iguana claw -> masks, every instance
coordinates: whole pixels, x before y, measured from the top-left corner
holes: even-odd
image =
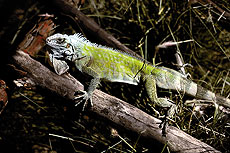
[[[79,91],[76,91],[75,95],[82,94],[80,95],[75,97],[74,100],[77,100],[82,99],[76,104],[74,105],[77,106],[83,102],[84,103],[83,106],[82,110],[83,112],[88,103],[88,99],[90,101],[90,105],[92,108],[93,105],[92,100],[92,96],[89,95],[86,91],[82,90],[77,90]]]

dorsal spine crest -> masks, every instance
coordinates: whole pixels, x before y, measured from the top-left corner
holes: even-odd
[[[151,65],[147,60],[146,62],[145,60],[135,56],[129,54],[113,48],[105,46],[95,43],[90,42],[87,38],[80,33],[75,33],[74,35],[70,35],[71,38],[74,44],[81,49],[84,50],[85,45],[87,47],[92,47],[104,49],[111,52],[116,52],[132,57],[139,60],[143,62],[144,62],[144,60],[146,64],[150,64]]]

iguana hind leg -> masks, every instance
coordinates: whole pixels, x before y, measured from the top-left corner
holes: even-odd
[[[144,81],[147,93],[151,102],[160,107],[167,108],[168,108],[167,115],[165,118],[165,120],[163,124],[164,124],[163,127],[163,135],[166,131],[164,130],[166,130],[167,122],[167,117],[172,118],[176,111],[176,105],[172,103],[174,102],[166,98],[158,98],[156,88],[156,81],[154,77],[155,76],[149,75],[145,75],[143,76],[142,77],[143,81]]]

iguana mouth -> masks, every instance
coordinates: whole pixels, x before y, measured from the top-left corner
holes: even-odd
[[[72,61],[76,62],[74,61],[80,60],[84,58],[86,58],[86,56],[83,56],[81,57],[76,58]]]

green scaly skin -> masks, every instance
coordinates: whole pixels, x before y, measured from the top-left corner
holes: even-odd
[[[150,64],[146,61],[142,59],[137,58],[114,49],[92,43],[80,34],[68,35],[58,34],[48,37],[46,40],[47,45],[50,47],[50,59],[53,64],[56,73],[60,75],[68,71],[69,67],[65,61],[70,61],[75,63],[76,68],[85,73],[93,77],[87,91],[80,91],[82,95],[75,98],[76,99],[81,99],[82,102],[85,102],[83,109],[87,103],[87,100],[89,100],[92,106],[92,96],[93,92],[99,84],[101,79],[108,80],[114,82],[120,82],[132,84],[136,85],[140,82],[141,78],[145,84],[148,96],[152,103],[162,107],[168,108],[167,116],[172,117],[176,111],[176,105],[172,103],[172,101],[166,98],[157,98],[156,85],[161,88],[177,90],[178,91],[200,99],[205,99],[224,106],[230,107],[230,100],[216,95],[210,91],[203,88],[190,80],[187,79],[180,73],[171,69],[163,67],[156,67]]]

